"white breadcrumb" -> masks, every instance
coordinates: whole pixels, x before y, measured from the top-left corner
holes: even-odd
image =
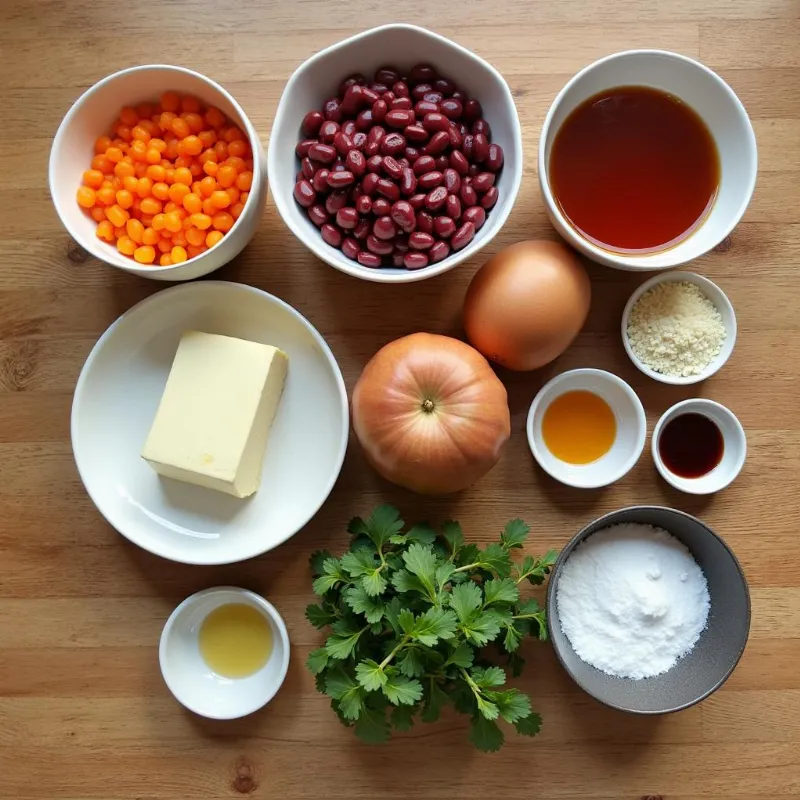
[[[637,358],[654,371],[673,377],[686,377],[700,374],[719,354],[728,334],[719,311],[697,285],[689,282],[668,282],[658,284],[643,294],[633,306],[628,322],[627,333],[631,348]]]

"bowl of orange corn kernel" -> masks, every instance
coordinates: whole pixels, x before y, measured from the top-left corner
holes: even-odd
[[[235,257],[250,241],[263,213],[267,192],[266,157],[253,126],[235,99],[218,84],[193,70],[167,65],[149,65],[123,70],[106,77],[84,93],[65,116],[54,138],[49,163],[49,187],[58,215],[73,239],[93,256],[128,272],[165,281],[189,280],[210,273]]]

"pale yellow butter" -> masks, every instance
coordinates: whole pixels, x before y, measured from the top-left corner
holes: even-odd
[[[272,346],[215,334],[187,330],[181,338],[160,404],[141,455],[159,475],[223,492],[242,498],[253,494],[259,487],[263,459],[271,427],[283,390],[288,364],[287,354]]]

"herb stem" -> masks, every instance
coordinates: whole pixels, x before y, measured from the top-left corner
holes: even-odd
[[[388,666],[399,651],[408,643],[410,636],[406,634],[381,663],[379,666],[380,670],[384,670]]]

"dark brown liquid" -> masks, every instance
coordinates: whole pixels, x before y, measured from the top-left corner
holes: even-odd
[[[720,181],[719,158],[714,140],[701,118],[679,99],[662,91],[646,87],[630,86],[611,89],[589,98],[571,112],[556,134],[550,155],[549,176],[553,193],[564,215],[582,235],[600,247],[619,252],[650,252],[673,246],[691,234],[703,221],[713,204]]]
[[[720,463],[724,452],[724,439],[717,425],[710,418],[698,413],[686,413],[673,418],[662,429],[658,443],[659,454],[666,467],[674,474],[684,478],[698,478],[710,472]]]

